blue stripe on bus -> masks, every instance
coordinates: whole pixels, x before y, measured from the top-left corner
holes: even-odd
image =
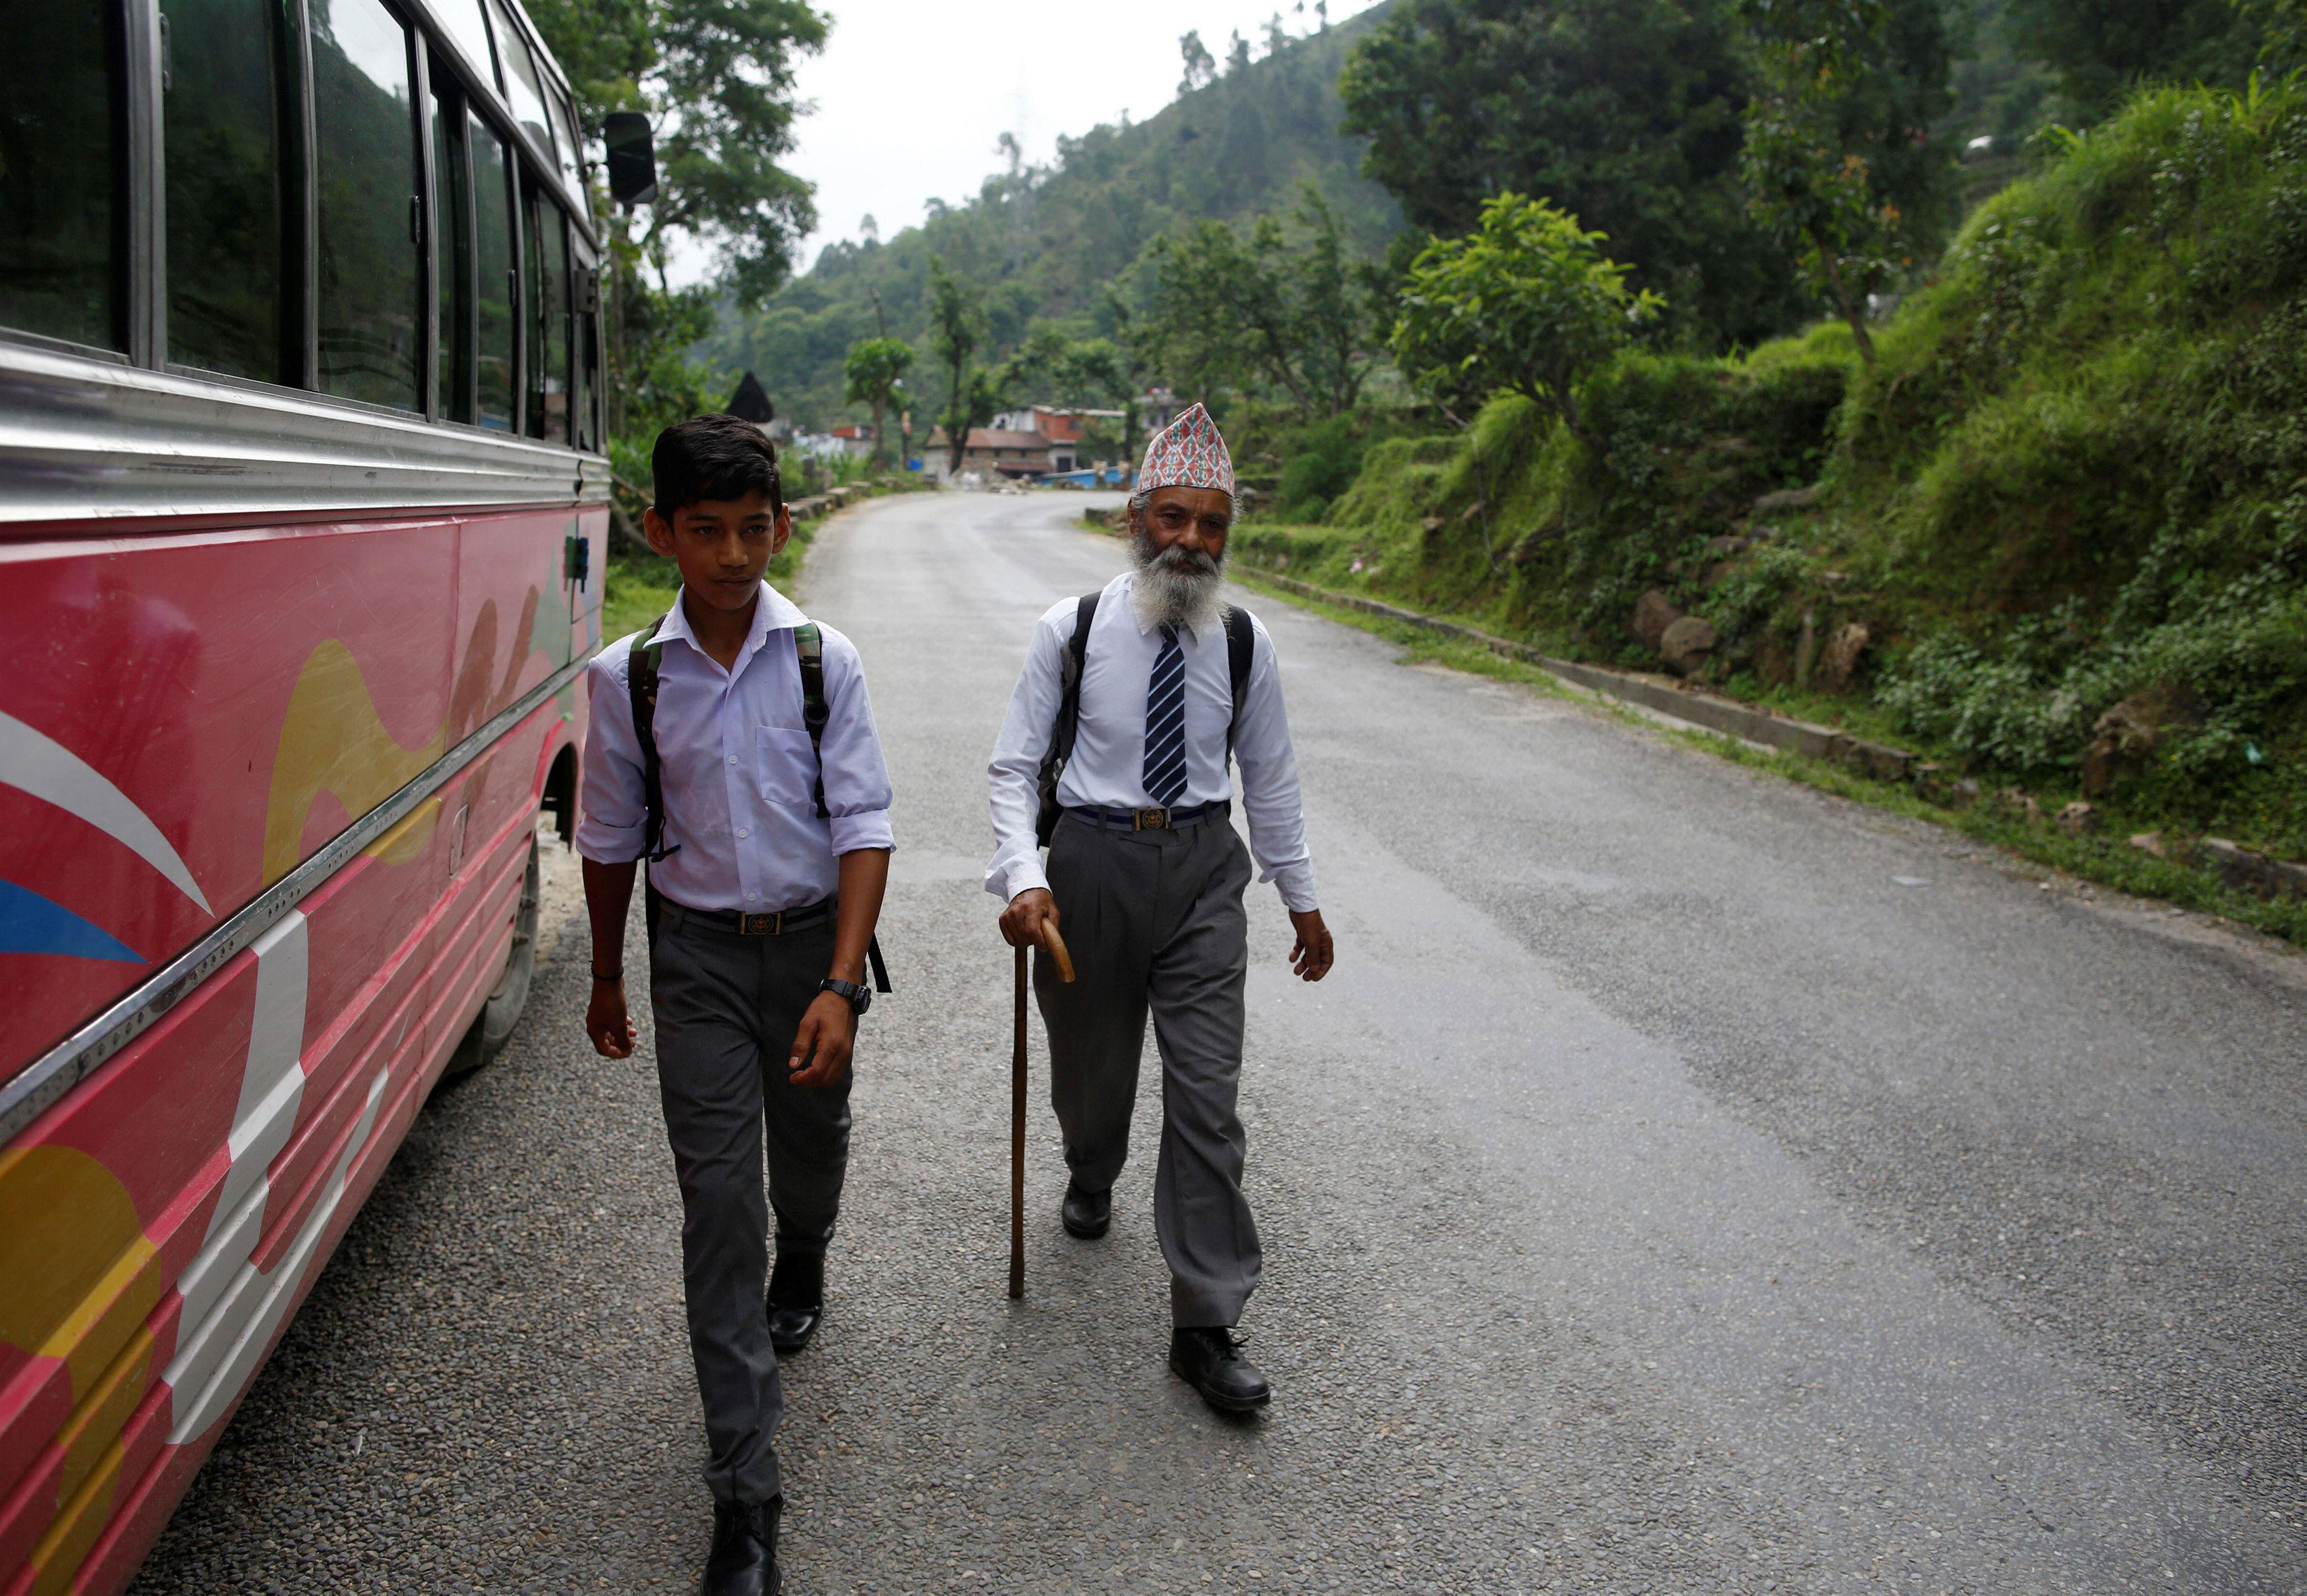
[[[142,964],[148,960],[107,933],[67,909],[24,887],[0,879],[0,953],[52,954]]]

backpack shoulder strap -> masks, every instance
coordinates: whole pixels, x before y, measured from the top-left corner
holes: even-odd
[[[822,770],[822,735],[829,719],[829,705],[825,691],[821,631],[816,623],[805,621],[794,627],[794,643],[803,698],[803,718],[819,765],[814,783],[814,805],[819,818],[829,818],[825,795]]]
[[[1059,780],[1076,746],[1088,638],[1102,591],[1082,595],[1077,602],[1075,627],[1060,664],[1061,697],[1038,778],[1037,840],[1046,847],[1051,841],[1059,814],[1056,795]]]
[[[656,637],[667,617],[659,616],[634,639],[629,656],[628,686],[631,716],[642,758],[645,814],[643,854],[651,862],[660,861],[679,848],[663,846],[665,820],[662,784],[662,765],[653,730],[664,645]]]
[[[794,627],[794,643],[803,700],[803,717],[818,764],[813,790],[816,815],[829,819],[823,779],[822,737],[830,717],[829,703],[825,689],[822,633],[816,622],[804,621]],[[893,990],[877,934],[869,940],[868,956],[875,987],[884,994]]]
[[[1235,730],[1244,709],[1252,667],[1255,639],[1254,625],[1249,612],[1239,607],[1228,606],[1224,615],[1232,710],[1228,730],[1228,755],[1231,759]]]
[[[1066,756],[1069,757],[1077,729],[1082,679],[1085,671],[1087,643],[1102,592],[1091,592],[1077,600],[1076,625],[1070,642],[1064,674],[1064,694],[1060,710],[1060,725]]]

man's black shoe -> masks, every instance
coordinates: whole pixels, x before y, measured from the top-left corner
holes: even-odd
[[[776,1559],[776,1544],[782,1506],[781,1497],[762,1504],[749,1505],[716,1500],[714,1538],[701,1586],[701,1596],[776,1596],[782,1584]]]
[[[773,1347],[780,1358],[793,1358],[808,1345],[821,1322],[823,1309],[824,1256],[789,1255],[779,1252],[771,1274],[765,1302]]]
[[[1266,1406],[1271,1398],[1270,1382],[1241,1354],[1240,1344],[1229,1329],[1218,1327],[1175,1328],[1169,1362],[1173,1371],[1196,1389],[1212,1407],[1228,1413],[1248,1413]]]
[[[1111,1191],[1090,1192],[1075,1182],[1069,1182],[1061,1207],[1061,1222],[1067,1233],[1078,1239],[1096,1239],[1107,1233],[1111,1222]]]

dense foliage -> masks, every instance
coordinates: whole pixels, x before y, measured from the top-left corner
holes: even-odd
[[[1630,291],[1624,281],[1627,268],[1601,253],[1602,236],[1545,201],[1507,192],[1484,204],[1476,230],[1462,238],[1435,239],[1414,259],[1403,280],[1393,341],[1397,360],[1411,382],[1427,392],[1472,409],[1491,392],[1512,392],[1554,410],[1572,434],[1592,438],[1581,421],[1580,390],[1594,370],[1627,345],[1637,329],[1666,308],[1651,291]]]
[[[1349,63],[1342,90],[1350,129],[1371,138],[1366,169],[1399,199],[1411,222],[1438,234],[1469,231],[1487,198],[1505,191],[1542,195],[1608,237],[1612,254],[1632,266],[1634,285],[1662,293],[1673,309],[1667,328],[1671,340],[1713,346],[1761,340],[1800,321],[1814,304],[1789,276],[1765,223],[1750,215],[1740,170],[1742,121],[1753,87],[1752,52],[1737,6],[1713,0],[1401,0]],[[1890,0],[1881,61],[1867,81],[1867,104],[1848,98],[1839,111],[1872,135],[1870,185],[1878,200],[1915,218],[1925,245],[1945,214],[1947,160],[1939,148],[1912,136],[1945,112],[1950,49],[1940,0]]]
[[[1860,365],[1848,329],[1834,325],[1723,362],[1627,353],[1584,387],[1585,443],[1522,398],[1494,400],[1469,438],[1381,443],[1317,531],[1250,528],[1246,546],[1459,609],[1561,648],[1633,662],[1653,659],[1629,624],[1645,591],[1711,621],[1722,642],[1710,672],[1744,692],[1840,692],[1848,713],[1994,781],[2112,795],[2138,813],[2307,852],[2307,89],[2152,90],[1971,218],[1931,282],[1877,330],[1879,362]],[[1487,470],[1488,518],[1511,539],[1503,575],[1491,576],[1475,509]],[[1841,679],[1805,674],[1836,635],[1854,639]],[[1756,508],[1765,491],[1815,484],[1817,493]]]

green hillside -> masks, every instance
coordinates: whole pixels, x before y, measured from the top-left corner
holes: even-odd
[[[989,177],[978,195],[883,242],[828,245],[810,269],[750,315],[727,309],[700,354],[725,371],[756,371],[783,414],[816,426],[846,418],[840,364],[852,342],[876,335],[876,294],[889,333],[927,354],[925,299],[931,253],[983,291],[994,355],[1008,352],[1036,317],[1070,321],[1080,335],[1110,330],[1101,320],[1101,294],[1154,236],[1207,217],[1234,221],[1290,208],[1302,185],[1313,183],[1339,211],[1355,248],[1374,256],[1401,226],[1398,210],[1384,191],[1359,175],[1361,142],[1341,135],[1336,84],[1346,51],[1387,10],[1384,5],[1228,71],[1147,120],[1124,126],[1100,125],[1078,139],[1061,139],[1055,166]],[[918,431],[944,395],[927,358],[914,375]]]
[[[2046,806],[2087,793],[2120,823],[2217,832],[2307,855],[2307,90],[2154,90],[1974,213],[1928,282],[1877,333],[1878,363],[1860,367],[1845,329],[1826,328],[1728,360],[1630,354],[1593,380],[1585,396],[1591,448],[1519,399],[1494,400],[1473,436],[1383,442],[1321,525],[1246,527],[1245,551],[1326,584],[1361,586],[1471,617],[1566,653],[1657,669],[1655,623],[1644,642],[1636,610],[1702,618],[1715,638],[1695,671],[1731,692],[1829,717],[1918,747],[1985,784],[2025,783]]]

